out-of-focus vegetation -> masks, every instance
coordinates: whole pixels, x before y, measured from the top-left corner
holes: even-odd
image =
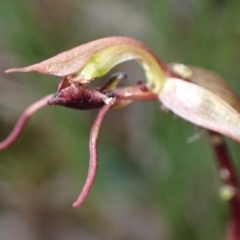
[[[74,209],[70,206],[77,196],[84,182],[88,166],[88,141],[90,129],[97,111],[79,111],[58,107],[46,107],[35,115],[18,141],[8,149],[0,153],[0,239],[37,240],[109,239],[113,240],[134,239],[143,240],[148,239],[179,240],[192,239],[197,240],[224,239],[226,223],[228,218],[228,204],[221,201],[218,194],[220,183],[214,157],[207,138],[204,134],[196,141],[188,143],[187,139],[200,131],[196,127],[168,113],[161,112],[159,103],[134,103],[127,108],[111,111],[104,121],[99,140],[99,155],[100,163],[96,182],[87,200],[80,209]],[[2,72],[8,68],[29,65],[91,40],[112,35],[127,35],[138,39],[149,45],[165,62],[180,62],[210,69],[222,75],[240,95],[239,72],[240,56],[240,1],[209,0],[195,1],[180,0],[176,1],[148,0],[137,1],[105,0],[98,1],[56,0],[20,0],[1,0],[0,5],[0,135],[1,139],[6,137],[24,108],[42,96],[55,91],[60,79],[33,73],[7,75]],[[135,62],[128,62],[115,69],[127,72],[131,83],[143,78],[143,72]],[[233,155],[239,162],[240,147],[238,143],[229,141]]]

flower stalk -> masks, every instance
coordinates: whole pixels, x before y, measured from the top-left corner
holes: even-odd
[[[232,218],[229,224],[229,228],[227,238],[227,240],[235,240],[239,239],[240,235],[240,189],[239,180],[231,156],[229,152],[225,141],[223,137],[218,133],[212,131],[208,131],[211,140],[212,146],[216,156],[217,162],[219,169],[219,173],[220,177],[223,182],[223,186],[220,190],[220,194],[222,199],[229,202],[232,216]]]

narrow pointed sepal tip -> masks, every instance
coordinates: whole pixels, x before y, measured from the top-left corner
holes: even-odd
[[[7,73],[16,72],[16,69],[8,69],[3,72]]]
[[[5,70],[5,73],[9,73],[18,72],[25,72],[29,71],[25,68],[11,68],[13,69],[9,69]]]
[[[73,203],[72,207],[74,208],[78,208],[77,207],[76,203]]]
[[[82,202],[80,203],[79,204],[77,200],[76,202],[74,202],[72,206],[74,207],[72,208],[77,208],[81,206],[82,204]]]

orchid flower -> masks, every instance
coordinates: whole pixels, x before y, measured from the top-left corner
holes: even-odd
[[[46,96],[29,107],[20,118],[12,132],[0,145],[1,150],[9,146],[20,134],[31,116],[42,107],[48,105],[59,105],[81,110],[88,109],[101,108],[91,130],[89,147],[90,149],[90,159],[88,175],[82,191],[73,206],[77,207],[81,205],[87,196],[94,181],[96,174],[98,158],[97,149],[97,144],[99,129],[103,119],[110,108],[123,107],[129,104],[133,101],[160,101],[165,107],[184,119],[198,126],[206,129],[214,135],[224,135],[240,142],[240,108],[239,99],[224,80],[210,71],[196,67],[188,66],[181,64],[166,64],[150,49],[142,43],[134,39],[126,37],[108,37],[84,44],[55,56],[49,59],[27,67],[9,69],[5,73],[16,72],[28,72],[33,71],[62,77],[56,93]],[[139,82],[132,86],[126,87],[117,87],[119,81],[127,78],[125,74],[119,73],[112,76],[104,86],[97,88],[89,87],[89,83],[96,80],[109,72],[112,68],[118,64],[130,60],[136,60],[142,67],[144,71],[146,79],[146,83]]]

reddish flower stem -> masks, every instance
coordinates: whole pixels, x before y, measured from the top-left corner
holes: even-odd
[[[2,150],[6,148],[12,144],[20,135],[24,129],[25,125],[26,125],[33,114],[37,111],[43,107],[47,105],[47,101],[51,98],[53,94],[49,95],[48,95],[42,98],[28,107],[22,114],[19,119],[12,131],[8,136],[8,137],[1,142],[0,143],[0,150]]]
[[[217,158],[217,162],[220,169],[219,171],[220,177],[225,185],[231,187],[229,188],[233,190],[233,196],[230,197],[229,202],[232,214],[232,218],[229,226],[229,230],[227,234],[227,240],[240,240],[240,205],[239,184],[239,180],[229,153],[226,143],[223,138],[223,136],[218,133],[212,131],[208,131],[212,141],[212,145],[216,156]]]
[[[227,195],[229,196],[224,196],[224,199],[228,200],[231,209],[232,215],[230,222],[229,227],[226,238],[226,240],[240,240],[240,202],[239,181],[237,173],[233,164],[232,159],[229,152],[225,141],[222,135],[216,132],[206,129],[212,141],[212,146],[216,156],[217,161],[219,168],[219,174],[228,192]],[[169,75],[173,77],[174,72],[169,65]],[[183,80],[192,82],[191,79],[184,79],[181,75],[177,76],[177,77]]]

